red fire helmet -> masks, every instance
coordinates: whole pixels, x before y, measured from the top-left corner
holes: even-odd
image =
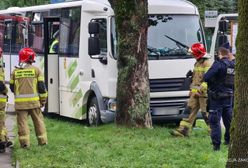
[[[192,45],[191,48],[191,52],[192,54],[197,60],[204,57],[207,53],[205,48],[203,44],[201,43],[196,43]]]
[[[30,48],[24,48],[20,50],[19,55],[19,62],[24,62],[26,63],[31,62],[35,62],[35,57],[36,55],[34,51]]]

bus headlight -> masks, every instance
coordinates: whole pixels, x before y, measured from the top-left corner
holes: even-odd
[[[111,98],[108,102],[108,110],[115,112],[116,110],[116,100],[112,99]]]

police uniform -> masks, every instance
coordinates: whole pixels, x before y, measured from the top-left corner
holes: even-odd
[[[174,130],[173,130],[172,134],[178,136],[188,136],[194,122],[195,122],[197,115],[198,111],[200,110],[205,121],[208,126],[208,118],[207,120],[208,115],[206,107],[207,105],[207,83],[203,81],[203,77],[204,75],[208,70],[210,66],[210,61],[206,58],[202,58],[197,60],[194,66],[194,67],[191,86],[190,85],[191,93],[190,98],[188,102],[188,107],[190,111],[190,114],[188,118],[184,118],[180,123],[180,127]]]
[[[7,134],[7,130],[5,124],[6,113],[5,110],[7,99],[7,93],[8,91],[5,85],[5,80],[4,69],[1,65],[0,70],[0,153],[5,152],[6,143],[8,142]]]
[[[17,120],[19,140],[21,147],[30,147],[30,141],[29,139],[30,133],[28,125],[28,116],[30,115],[33,121],[38,142],[39,145],[43,145],[47,144],[47,135],[42,113],[41,106],[44,106],[47,98],[47,93],[46,88],[44,82],[44,77],[41,72],[38,68],[30,64],[26,64],[23,68],[17,68],[13,71],[11,75],[10,86],[12,92],[14,92],[15,98],[15,107],[17,115]]]
[[[224,136],[225,138],[225,143],[229,144],[230,138],[230,132],[229,134],[230,125],[232,117],[233,95],[234,89],[234,68],[235,60],[230,61],[229,59],[225,57],[223,58],[215,61],[212,66],[206,74],[205,73],[204,79],[207,83],[208,81],[209,93],[210,104],[209,111],[209,119],[211,130],[211,137],[213,146],[215,151],[220,149],[221,139],[221,128],[220,121],[222,116],[223,121],[226,131]]]

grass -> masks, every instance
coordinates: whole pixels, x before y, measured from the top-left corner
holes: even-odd
[[[20,148],[17,139],[14,147],[13,154],[14,160],[18,160],[21,168],[101,168],[114,168],[118,167],[125,168],[140,168],[197,168],[224,168],[227,156],[227,147],[223,145],[220,152],[213,152],[212,148],[205,124],[201,121],[197,121],[197,128],[193,132],[189,138],[177,138],[170,136],[169,131],[174,128],[168,125],[164,126],[155,125],[153,129],[136,129],[118,128],[113,124],[104,125],[99,127],[91,128],[79,123],[65,121],[60,119],[52,119],[50,118],[45,120],[48,133],[49,144],[43,147],[37,146],[37,142],[34,133],[33,127],[31,125],[31,148],[27,150]]]

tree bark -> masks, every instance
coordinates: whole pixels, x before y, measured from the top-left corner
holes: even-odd
[[[239,0],[238,5],[239,12],[239,16],[238,20],[239,28],[237,39],[237,50],[235,70],[235,99],[234,114],[232,123],[231,134],[231,140],[229,148],[228,158],[226,166],[228,168],[247,168],[248,166],[248,107],[248,87],[247,83],[248,79],[248,47],[247,43],[248,39],[248,0]]]
[[[118,50],[119,54],[117,62],[118,66],[117,96],[117,104],[116,121],[117,125],[124,125],[130,127],[152,127],[151,117],[149,112],[150,92],[149,88],[148,67],[147,44],[148,13],[148,4],[147,0],[110,0],[115,12],[116,23],[118,35]]]

